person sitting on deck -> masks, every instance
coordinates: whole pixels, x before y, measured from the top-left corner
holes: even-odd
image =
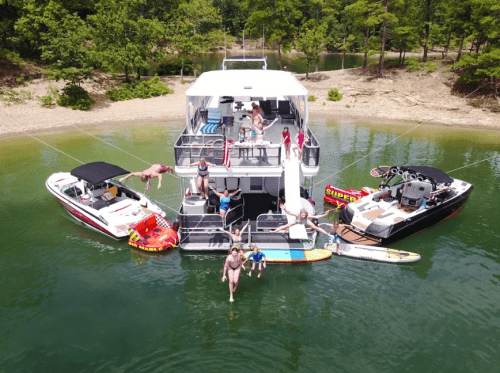
[[[285,206],[286,205],[281,205],[282,209],[289,215],[295,216],[295,221],[281,226],[275,230],[271,230],[270,233],[276,233],[287,229],[297,224],[302,224],[306,227],[308,227],[321,233],[325,235],[330,236],[326,231],[312,223],[309,219],[317,219],[328,215],[330,211],[326,211],[326,212],[320,215],[314,216],[309,216],[306,209],[301,209],[299,214],[295,214],[289,211]]]
[[[119,179],[120,182],[122,182],[133,176],[140,177],[142,182],[147,183],[146,191],[149,191],[151,187],[150,181],[149,180],[153,178],[158,178],[158,190],[161,186],[162,178],[162,174],[166,172],[171,173],[169,174],[174,174],[174,170],[172,167],[161,164],[153,164],[151,167],[141,172],[133,172],[124,177]]]

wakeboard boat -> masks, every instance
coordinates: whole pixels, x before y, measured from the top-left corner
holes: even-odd
[[[473,190],[473,186],[469,183],[451,177],[441,170],[425,166],[395,166],[390,168],[379,188],[379,191],[368,195],[348,204],[340,213],[340,219],[349,225],[341,225],[337,233],[346,242],[364,245],[382,245],[400,239],[437,223],[456,214],[462,207]]]

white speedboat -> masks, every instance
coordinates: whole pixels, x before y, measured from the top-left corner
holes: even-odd
[[[129,172],[118,166],[102,162],[95,162],[82,165],[69,172],[54,173],[46,180],[46,187],[59,201],[72,217],[88,226],[115,239],[121,239],[129,236],[128,230],[129,224],[136,223],[152,213],[156,213],[165,216],[164,212],[155,204],[144,195],[133,190],[111,178],[129,173]]]
[[[452,216],[461,209],[473,190],[473,186],[467,182],[453,178],[442,171],[428,166],[393,166],[390,170],[381,184],[378,191],[348,204],[340,214],[340,219],[350,225],[340,227],[337,233],[344,240],[350,243],[365,245],[377,245],[386,244],[405,237],[439,222]]]
[[[288,210],[296,214],[303,207],[312,215],[315,211],[311,197],[314,176],[319,172],[319,153],[320,145],[308,124],[308,91],[290,72],[267,70],[265,58],[246,57],[225,59],[221,70],[203,73],[187,91],[186,126],[175,144],[175,173],[181,177],[181,189],[187,191],[180,207],[179,214],[174,225],[179,225],[180,248],[184,250],[203,251],[227,251],[232,245],[231,238],[220,230],[232,231],[250,222],[243,236],[243,248],[247,249],[252,242],[262,249],[313,249],[317,232],[301,225],[295,225],[287,231],[271,235],[269,231],[289,222],[293,218],[280,210],[279,199],[285,199]],[[209,190],[209,201],[198,197],[196,167],[187,167],[201,158],[217,166],[209,168],[211,186],[219,192],[241,190],[230,202],[230,208],[223,219],[219,214],[219,197]],[[266,125],[274,124],[265,133],[265,141],[249,141],[250,135],[241,143],[238,134],[241,126],[250,126],[247,111],[253,102],[264,108]],[[293,145],[299,129],[303,129],[310,141],[305,143],[302,163],[292,154],[291,160],[286,160],[284,148],[280,143],[282,131],[286,125],[289,129]],[[227,62],[249,62],[263,62],[262,69],[227,69]]]

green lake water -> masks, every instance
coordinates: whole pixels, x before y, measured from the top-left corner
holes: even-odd
[[[188,254],[173,250],[162,255],[148,255],[91,230],[74,221],[45,187],[45,179],[53,172],[70,170],[80,164],[26,136],[0,139],[0,195],[2,239],[0,262],[0,372],[426,372],[498,372],[500,359],[500,257],[499,238],[500,132],[422,126],[402,135],[416,124],[376,125],[316,120],[311,125],[322,146],[318,182],[395,139],[401,138],[315,186],[314,197],[320,212],[326,183],[348,188],[377,187],[377,179],[369,177],[369,169],[379,165],[427,165],[449,171],[486,158],[495,158],[449,174],[472,183],[476,188],[464,207],[455,217],[391,245],[395,248],[418,252],[423,258],[412,265],[394,265],[335,257],[320,263],[296,265],[269,265],[260,280],[243,275],[233,304],[228,303],[228,283],[221,283],[224,256],[213,254]],[[86,127],[87,131],[149,162],[173,163],[173,144],[184,123],[178,122]],[[146,167],[142,162],[77,130],[36,133],[39,138],[84,162],[104,160],[136,172]],[[177,210],[180,200],[178,179],[166,176],[161,190],[152,189],[149,195]],[[129,184],[142,192],[144,185],[136,181]],[[166,209],[168,219],[173,219],[176,212]]]

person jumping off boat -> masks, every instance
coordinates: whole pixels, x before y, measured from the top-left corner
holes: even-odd
[[[158,190],[161,186],[162,178],[162,174],[167,172],[174,175],[174,170],[172,167],[161,164],[153,164],[151,167],[141,172],[133,172],[124,177],[119,179],[120,182],[122,182],[133,176],[140,177],[141,181],[147,184],[146,190],[149,191],[151,187],[150,179],[154,178],[158,178]]]
[[[240,251],[242,248],[242,236],[244,232],[251,222],[249,220],[241,229],[237,227],[234,229],[233,233],[232,233],[221,228],[220,229],[222,232],[228,234],[232,240],[233,247],[237,247]]]
[[[259,251],[258,247],[254,244],[251,245],[253,251],[247,258],[243,263],[243,266],[248,260],[252,259],[253,263],[251,268],[248,274],[250,278],[252,274],[256,267],[256,264],[258,264],[258,269],[259,271],[258,278],[260,278],[262,274],[262,268],[266,268],[267,262],[266,264],[266,259],[265,254]]]
[[[224,266],[223,273],[222,282],[225,282],[227,273],[229,280],[230,302],[234,302],[233,294],[236,290],[238,286],[241,268],[245,269],[242,260],[242,255],[239,249],[234,246],[231,250],[231,254],[227,256]]]
[[[223,219],[227,213],[229,209],[229,205],[231,197],[232,197],[238,193],[241,192],[241,188],[231,193],[230,194],[226,188],[222,193],[217,192],[211,185],[210,187],[215,194],[220,198],[220,204],[219,209],[220,215]]]
[[[209,174],[208,167],[215,167],[215,165],[206,161],[203,157],[199,161],[188,165],[187,167],[198,166],[198,173],[197,182],[198,190],[200,194],[200,199],[203,199],[203,193],[202,184],[205,192],[205,199],[208,199],[208,194]]]

